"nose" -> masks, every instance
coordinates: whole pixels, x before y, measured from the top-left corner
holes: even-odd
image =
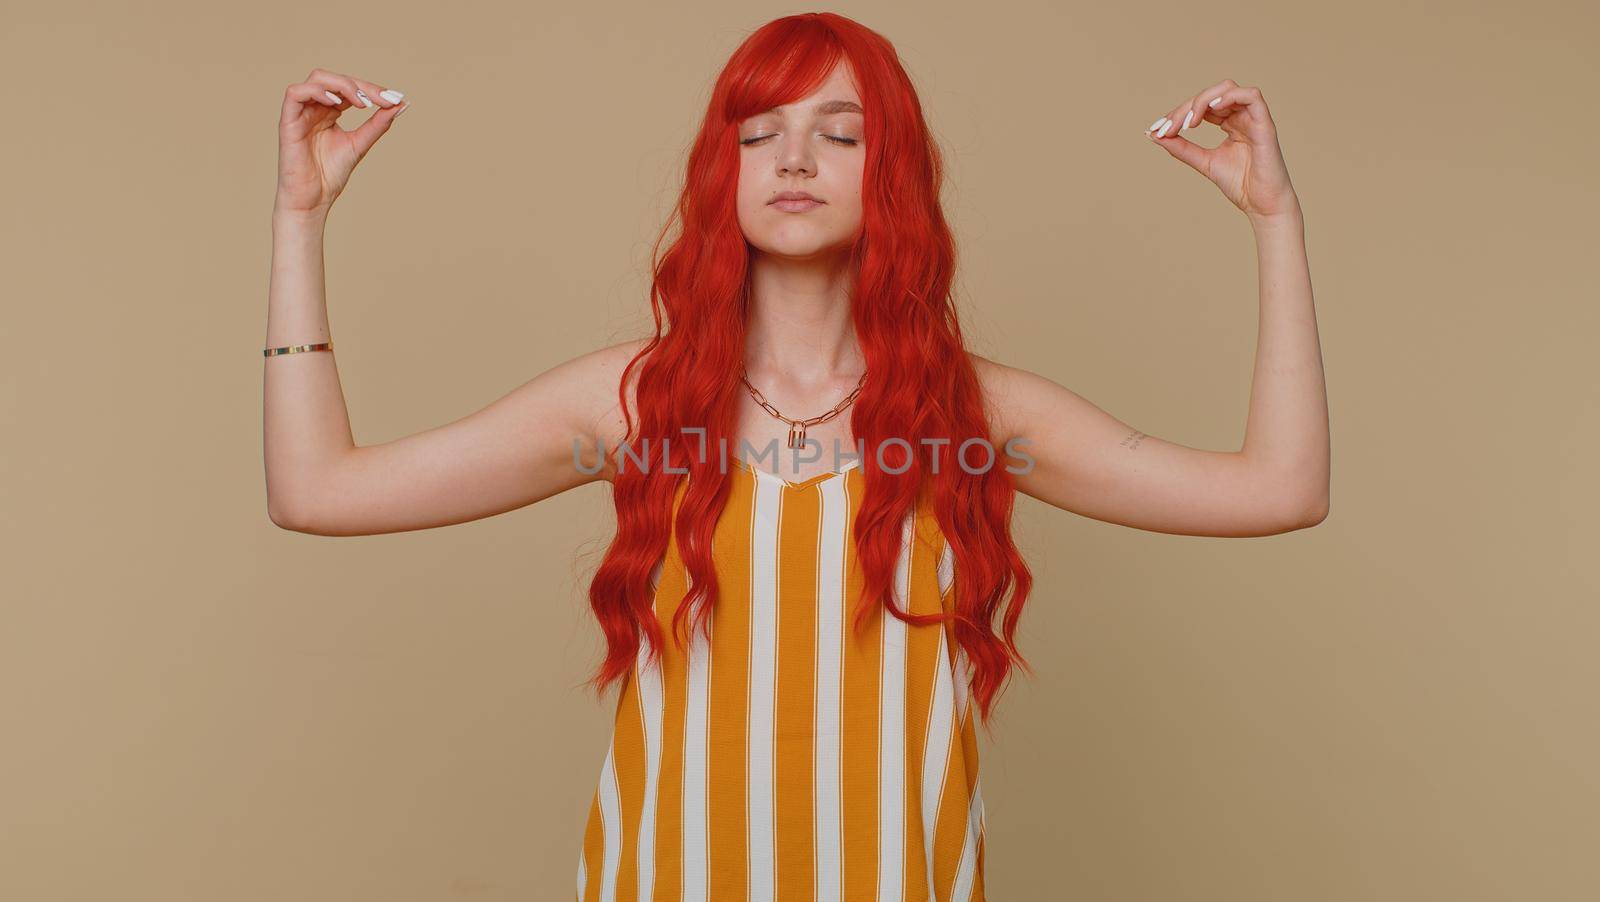
[[[791,176],[798,175],[810,177],[815,175],[815,163],[810,147],[803,134],[785,136],[779,149],[775,165],[779,176]]]

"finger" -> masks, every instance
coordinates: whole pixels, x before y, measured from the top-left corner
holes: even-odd
[[[373,105],[371,101],[365,99],[357,82],[351,77],[319,68],[313,70],[307,77],[307,82],[319,85],[323,88],[341,97],[352,107],[365,109]]]
[[[358,97],[371,102],[379,108],[391,108],[400,104],[405,95],[401,91],[391,90],[380,84],[357,78],[356,80]]]
[[[286,89],[280,120],[280,124],[296,120],[307,104],[337,109],[341,108],[342,100],[338,96],[330,93],[319,85],[304,82],[289,85]]]
[[[1170,120],[1176,123],[1173,133],[1188,129],[1197,127],[1203,123],[1205,109],[1198,94],[1178,106],[1170,115]]]
[[[1211,108],[1215,99],[1221,96],[1229,90],[1238,86],[1234,79],[1228,78],[1220,81],[1196,94],[1192,101],[1193,107],[1198,111],[1202,112]]]
[[[1179,131],[1197,126],[1203,121],[1202,115],[1191,100],[1174,113],[1173,121],[1178,123],[1176,130]]]
[[[1176,134],[1183,129],[1192,127],[1199,124],[1200,118],[1200,113],[1194,110],[1189,100],[1170,110],[1149,127],[1146,132],[1153,132],[1153,137],[1162,138]]]
[[[352,145],[359,158],[364,157],[371,148],[389,129],[394,119],[403,113],[410,105],[410,101],[404,101],[396,105],[378,110],[361,125],[350,133]]]
[[[1216,108],[1221,102],[1221,98],[1229,90],[1238,86],[1231,78],[1224,80],[1200,92],[1192,99],[1191,106],[1199,118],[1194,125],[1198,126],[1199,121],[1208,121],[1219,124],[1225,115],[1216,114]]]
[[[1150,128],[1145,131],[1152,133],[1151,137],[1159,139],[1175,135],[1183,128],[1193,124],[1195,120],[1195,114],[1190,111],[1187,105],[1182,105],[1164,115]]]
[[[1206,172],[1206,157],[1211,151],[1182,136],[1176,128],[1178,123],[1169,120],[1163,128],[1159,128],[1154,132],[1147,132],[1149,139],[1163,147],[1172,155],[1203,174]],[[1164,130],[1167,132],[1164,136],[1158,134]]]
[[[1203,116],[1205,120],[1219,125],[1227,119],[1232,112],[1231,110],[1218,111],[1218,107],[1223,103],[1222,97],[1215,97],[1208,101]]]
[[[1210,113],[1222,119],[1242,113],[1265,120],[1271,118],[1265,107],[1265,101],[1259,89],[1252,86],[1235,86],[1220,93],[1216,99],[1216,104],[1210,107]]]
[[[1200,95],[1196,95],[1177,105],[1155,121],[1145,132],[1155,132],[1155,137],[1162,138],[1188,128],[1197,127],[1203,120],[1203,110],[1196,101]]]
[[[290,102],[298,105],[310,102],[314,102],[329,107],[339,107],[343,102],[342,98],[319,85],[307,82],[302,82],[289,85],[286,90],[285,95],[286,104]]]

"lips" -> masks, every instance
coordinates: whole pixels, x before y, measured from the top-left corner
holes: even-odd
[[[800,191],[786,191],[778,194],[768,204],[783,210],[791,212],[802,212],[820,206],[823,202],[806,192]]]

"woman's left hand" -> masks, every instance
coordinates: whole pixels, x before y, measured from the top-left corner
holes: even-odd
[[[1147,135],[1171,154],[1213,181],[1228,199],[1254,221],[1299,213],[1299,205],[1282,156],[1275,126],[1260,90],[1226,79],[1184,101],[1146,129]],[[1182,129],[1196,127],[1204,120],[1217,124],[1227,136],[1217,147],[1208,149],[1181,136]]]

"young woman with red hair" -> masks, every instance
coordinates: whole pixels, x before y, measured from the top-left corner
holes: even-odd
[[[774,20],[745,39],[720,74],[689,157],[684,190],[654,253],[654,335],[571,358],[465,419],[381,445],[355,446],[331,355],[293,352],[330,349],[320,266],[322,224],[353,168],[407,105],[379,84],[318,69],[287,91],[282,114],[266,373],[266,462],[270,518],[282,527],[322,535],[376,534],[458,523],[509,511],[599,479],[611,482],[618,530],[588,592],[609,649],[591,684],[619,686],[614,729],[582,839],[578,900],[982,900],[984,835],[975,728],[1022,657],[1012,638],[1032,580],[1009,534],[1015,492],[1103,521],[1180,535],[1261,536],[1312,526],[1327,515],[1329,468],[1327,412],[1301,215],[1260,90],[1224,80],[1184,100],[1146,130],[1151,139],[1213,181],[1253,224],[1260,272],[1260,332],[1245,440],[1239,452],[1198,450],[1145,435],[1049,379],[966,352],[950,290],[956,251],[940,206],[941,164],[914,90],[889,41],[844,16],[813,12]],[[378,97],[380,110],[353,132],[334,127],[339,111]],[[1178,135],[1205,120],[1222,127],[1227,139],[1208,150]]]

